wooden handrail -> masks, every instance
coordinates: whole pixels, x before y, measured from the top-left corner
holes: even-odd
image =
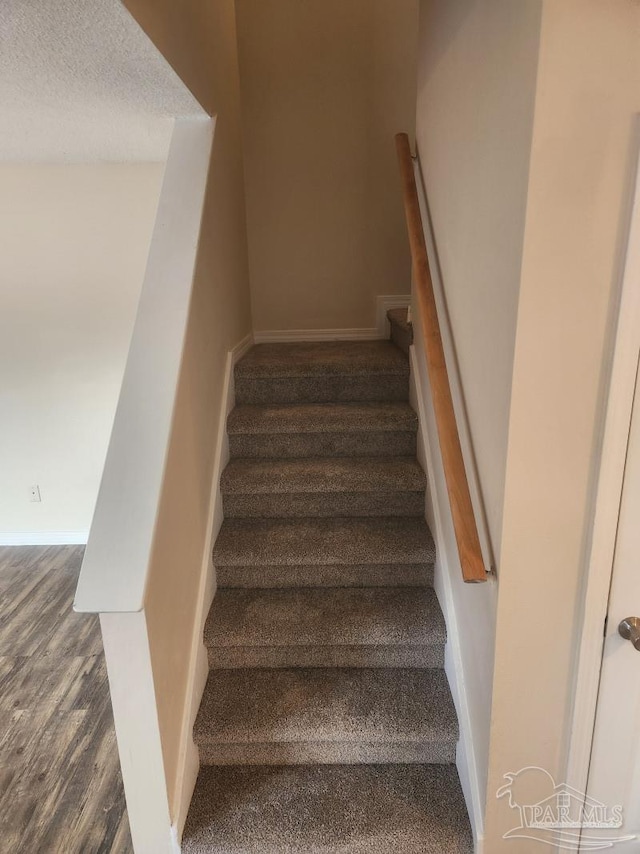
[[[445,477],[464,582],[472,583],[484,582],[487,578],[461,447],[448,375],[421,215],[408,134],[398,134],[395,138],[401,174],[405,211],[425,349],[426,359]]]

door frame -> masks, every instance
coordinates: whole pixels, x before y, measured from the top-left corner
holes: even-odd
[[[582,611],[578,613],[578,646],[567,763],[566,782],[577,790],[586,794],[594,733],[603,656],[605,626],[613,568],[618,525],[637,374],[640,360],[640,160],[636,158],[635,186],[628,233],[616,325],[612,345],[613,350],[605,410],[600,456],[592,508],[593,525],[587,547],[587,566]]]

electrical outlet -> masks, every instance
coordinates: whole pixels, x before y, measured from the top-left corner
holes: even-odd
[[[40,489],[38,485],[34,485],[29,488],[30,502],[41,502],[41,496]]]

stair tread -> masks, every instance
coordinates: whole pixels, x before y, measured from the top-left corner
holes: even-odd
[[[183,854],[239,854],[243,852],[286,852],[290,854],[386,854],[391,851],[407,854],[472,854],[473,844],[463,796],[455,767],[450,765],[302,765],[282,767],[203,767],[199,774],[182,841]]]
[[[454,743],[459,735],[455,710],[444,671],[440,669],[416,669],[304,668],[270,669],[248,668],[233,670],[215,670],[210,673],[194,728],[195,743],[218,744],[319,743],[384,743],[439,742]]]
[[[434,591],[426,588],[301,588],[280,590],[256,589],[218,591],[205,626],[204,638],[207,647],[345,645],[360,646],[445,644],[446,638],[444,619]]]
[[[415,457],[322,457],[295,459],[236,459],[231,461],[224,470],[221,480],[221,490],[223,494],[264,494],[342,492],[372,492],[381,493],[399,491],[419,492],[426,488],[426,477]]]
[[[407,359],[393,344],[386,340],[359,342],[316,342],[260,344],[253,347],[235,366],[235,376],[243,378],[267,378],[337,376],[360,376],[372,374],[385,375],[407,375],[409,370]]]
[[[400,431],[415,432],[417,428],[417,415],[408,403],[398,402],[381,403],[305,404],[240,405],[234,408],[228,417],[227,428],[229,435],[264,434],[355,432],[387,432]]]
[[[396,517],[362,518],[227,519],[223,523],[214,548],[214,564],[221,566],[256,566],[337,565],[430,564],[435,560],[435,548],[431,534],[423,519]]]

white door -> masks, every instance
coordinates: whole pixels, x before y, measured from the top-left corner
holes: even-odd
[[[624,639],[619,632],[619,624],[628,617],[640,617],[640,380],[637,374],[634,403],[624,476],[607,619],[601,676],[587,792],[595,825],[608,808],[606,820],[610,826],[608,830],[583,829],[582,851],[597,850],[595,838],[606,837],[612,841],[614,850],[622,852],[640,852],[640,633],[638,630],[638,649],[634,647],[632,639]],[[621,826],[615,829],[615,815],[611,811],[621,806]],[[614,841],[621,836],[636,837],[628,841]],[[604,805],[598,812],[597,803]]]

